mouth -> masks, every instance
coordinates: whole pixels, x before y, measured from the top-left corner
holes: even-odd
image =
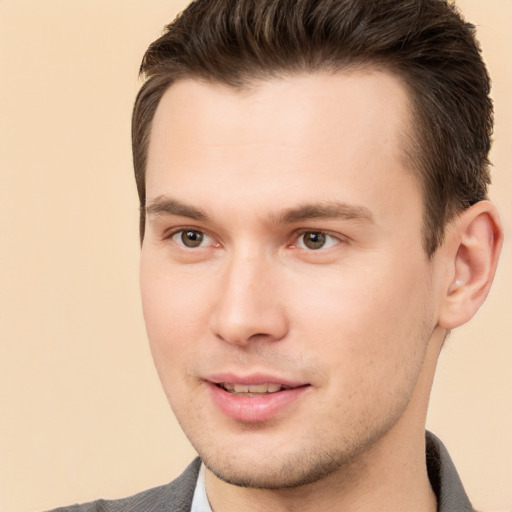
[[[311,388],[309,383],[285,381],[284,383],[280,377],[278,382],[275,377],[256,375],[242,377],[233,375],[223,374],[207,380],[213,402],[222,414],[235,420],[247,423],[263,422],[293,410],[293,404],[299,406],[302,397],[306,396]]]
[[[280,384],[271,383],[251,384],[245,384],[221,382],[216,384],[216,386],[233,395],[248,397],[259,397],[275,393],[293,388],[294,387]]]

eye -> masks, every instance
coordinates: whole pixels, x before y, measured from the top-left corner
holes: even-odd
[[[306,231],[301,234],[298,238],[296,245],[299,248],[310,250],[314,250],[325,249],[332,247],[338,244],[340,242],[336,238],[324,232],[320,231]]]
[[[206,245],[211,242],[210,237],[204,233],[200,231],[188,229],[184,229],[177,232],[172,235],[171,239],[177,243],[177,244],[182,245],[188,248],[195,248]]]

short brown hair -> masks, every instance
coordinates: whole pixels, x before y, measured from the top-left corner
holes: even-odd
[[[192,78],[221,83],[240,89],[255,80],[292,74],[342,70],[354,66],[376,66],[394,72],[404,80],[410,92],[414,129],[409,150],[424,197],[424,246],[428,255],[432,255],[443,240],[444,226],[458,212],[485,198],[490,181],[488,156],[493,125],[493,107],[489,97],[490,81],[475,34],[474,26],[466,22],[453,4],[444,0],[196,0],[165,28],[164,34],[149,46],[139,70],[146,80],[136,98],[132,121],[132,140],[134,167],[141,207],[141,240],[144,235],[145,209],[145,171],[152,120],[160,99],[169,86],[181,79]]]

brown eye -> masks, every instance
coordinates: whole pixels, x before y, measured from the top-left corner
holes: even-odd
[[[317,250],[322,248],[326,245],[327,236],[325,233],[319,232],[306,232],[302,234],[302,240],[305,247],[311,250]]]
[[[184,246],[191,248],[195,248],[200,246],[204,240],[205,237],[204,234],[198,231],[189,230],[185,230],[178,233],[181,236],[179,237]]]

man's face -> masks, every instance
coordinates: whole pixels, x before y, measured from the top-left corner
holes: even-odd
[[[147,166],[147,223],[142,251],[141,281],[144,312],[152,352],[163,386],[179,422],[209,469],[229,482],[273,489],[313,481],[356,460],[403,422],[421,432],[424,418],[407,412],[426,409],[424,376],[427,347],[436,328],[435,273],[422,248],[422,201],[418,184],[405,156],[406,134],[410,132],[407,92],[398,80],[385,72],[361,71],[331,75],[319,74],[261,82],[244,91],[191,80],[174,84],[165,94],[154,117]]]

